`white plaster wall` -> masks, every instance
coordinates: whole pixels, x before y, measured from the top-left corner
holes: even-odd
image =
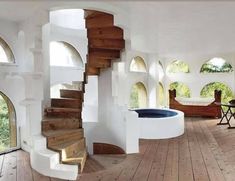
[[[21,75],[21,68],[23,60],[23,52],[21,51],[24,46],[24,36],[22,36],[19,32],[18,24],[13,22],[2,20],[0,20],[0,35],[7,43],[12,50],[15,58],[16,63],[14,64],[6,64],[0,63],[0,91],[4,93],[12,102],[14,106],[16,111],[17,123],[17,127],[21,129],[17,129],[17,134],[18,138],[17,141],[17,145],[20,146],[20,142],[24,139],[24,133],[28,131],[27,130],[23,131],[26,124],[25,119],[26,121],[26,112],[25,108],[20,105],[20,103],[25,97],[25,84],[23,79]]]
[[[50,85],[52,86],[58,84],[67,83],[72,84],[73,81],[83,81],[83,75],[84,69],[79,67],[67,67],[55,66],[51,66],[50,69]]]
[[[19,67],[21,66],[21,62],[23,61],[21,55],[20,46],[22,46],[22,42],[18,36],[19,29],[17,23],[15,23],[8,21],[4,20],[0,20],[0,25],[1,29],[0,32],[0,36],[3,40],[4,39],[11,49],[15,57],[16,64],[7,64],[1,63],[0,70],[2,72],[15,72],[19,71]]]
[[[124,149],[128,153],[134,153],[138,152],[139,147],[138,146],[138,140],[139,136],[138,129],[138,124],[136,124],[136,129],[131,130],[131,125],[134,125],[133,121],[136,121],[137,113],[133,115],[127,112],[127,107],[123,106],[121,107],[114,103],[114,99],[112,95],[112,69],[107,69],[102,72],[98,78],[99,82],[98,83],[98,93],[99,97],[98,106],[98,116],[99,120],[97,123],[93,122],[84,122],[85,135],[87,140],[89,153],[92,154],[94,149],[92,147],[94,142],[108,143],[116,145]],[[133,138],[136,142],[132,144]]]
[[[85,87],[84,102],[82,113],[82,116],[83,122],[98,122],[98,76],[88,76],[88,82]]]
[[[129,102],[131,90],[133,85],[138,82],[142,82],[144,84],[147,91],[147,97],[149,94],[148,84],[149,78],[148,80],[149,64],[149,58],[148,54],[142,52],[136,51],[130,49],[125,51],[125,56],[121,58],[123,59],[121,60],[125,62],[125,78],[126,79],[120,80],[125,82],[125,90],[122,94],[122,95],[119,94],[119,96],[122,96],[126,95],[126,99],[125,100],[124,105],[129,105]],[[145,62],[147,69],[147,73],[141,72],[131,72],[130,69],[130,65],[133,58],[137,56],[139,56],[143,58]],[[123,87],[120,87],[120,89],[123,89]],[[147,99],[148,100],[147,105],[148,105],[149,100]],[[115,85],[115,82],[114,83]]]

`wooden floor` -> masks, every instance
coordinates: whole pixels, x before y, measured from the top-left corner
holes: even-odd
[[[162,140],[140,140],[140,153],[123,156],[92,157],[87,163],[85,167],[85,171],[80,178],[79,181],[108,181],[117,180],[121,181],[134,180],[143,181],[147,180],[152,181],[190,181],[194,180],[201,181],[225,181],[235,181],[235,129],[228,130],[226,126],[216,126],[218,120],[197,118],[186,118],[186,130],[185,134],[177,138]],[[59,181],[59,179],[48,178],[39,174],[30,168],[28,154],[22,151],[19,151],[0,156],[0,172],[1,174],[0,181]]]

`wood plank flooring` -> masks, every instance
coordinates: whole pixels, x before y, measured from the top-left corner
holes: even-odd
[[[82,181],[114,181],[112,180],[126,181],[130,180],[137,181],[235,181],[235,129],[227,129],[227,125],[218,126],[215,124],[219,121],[215,119],[195,118],[186,118],[185,127],[185,134],[176,138],[161,140],[140,140],[140,154],[130,154],[126,156],[121,155],[117,156],[95,156],[88,159],[83,175],[77,180]],[[0,181],[60,181],[60,179],[46,177],[31,169],[29,162],[29,154],[23,151],[18,151],[0,156]]]

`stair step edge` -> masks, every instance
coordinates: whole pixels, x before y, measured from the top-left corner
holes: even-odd
[[[49,146],[52,148],[56,150],[60,151],[66,148],[75,144],[79,144],[81,141],[85,141],[85,138],[84,137],[79,140],[75,140],[67,142],[63,145],[63,144],[55,145]]]
[[[70,129],[58,130],[54,130],[46,131],[42,132],[43,135],[47,137],[48,135],[48,137],[52,136],[56,136],[61,135],[67,133],[67,134],[72,132],[75,133],[79,131],[83,131],[83,129],[81,128],[79,129]]]

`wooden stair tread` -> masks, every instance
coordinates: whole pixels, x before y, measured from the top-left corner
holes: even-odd
[[[93,28],[87,30],[87,34],[88,38],[97,38],[114,39],[123,39],[123,30],[120,28],[115,26],[111,26],[111,27]]]
[[[52,130],[44,131],[42,132],[44,136],[49,137],[56,136],[64,134],[73,133],[74,132],[75,133],[80,131],[84,131],[83,130],[82,128],[78,129],[66,129],[56,130]]]
[[[86,19],[92,18],[96,17],[100,15],[106,14],[108,14],[103,12],[91,10],[85,10],[84,17]]]
[[[89,54],[88,54],[89,56],[101,58],[106,59],[115,59],[120,58],[120,51],[118,50],[112,50],[102,49],[98,48],[98,49],[89,48]]]
[[[83,101],[83,92],[84,94],[83,90],[71,89],[60,89],[60,97],[63,98],[69,98],[82,99]]]
[[[81,90],[75,89],[61,89],[60,90],[70,91],[83,92]]]
[[[86,160],[87,152],[85,148],[84,150],[80,151],[76,154],[75,153],[72,157],[66,158],[62,161],[63,163],[72,164],[80,164],[85,158]]]
[[[103,49],[114,50],[122,50],[125,46],[125,40],[123,39],[110,39],[94,38],[90,39],[92,38],[88,39],[88,44],[89,48],[95,48],[99,49],[99,48]]]
[[[114,23],[114,20],[113,15],[105,13],[103,13],[96,16],[94,16],[90,17],[92,16],[86,18],[85,25],[87,29],[93,28],[106,27],[112,27]]]
[[[82,127],[82,119],[80,118],[69,118],[53,117],[44,117],[42,123],[42,131],[54,130],[67,129],[78,129]]]
[[[53,121],[64,121],[73,119],[79,121],[82,119],[76,118],[63,118],[57,117],[59,118],[46,117],[47,116],[43,117],[43,118],[42,122]]]
[[[77,109],[81,108],[83,104],[83,100],[79,99],[71,98],[52,98],[51,101],[51,106],[53,107],[64,108],[68,108]]]
[[[49,107],[45,109],[49,112],[81,112],[81,110],[77,108],[68,108],[54,107]]]
[[[71,101],[75,100],[75,101],[80,99],[74,98],[70,98],[60,97],[58,98],[51,98],[52,101],[53,99],[60,100],[73,100]]]
[[[60,144],[50,146],[51,149],[52,147],[52,149],[60,151],[71,145],[76,144],[82,141],[85,141],[85,138],[83,138],[79,140],[73,140],[64,142]]]

